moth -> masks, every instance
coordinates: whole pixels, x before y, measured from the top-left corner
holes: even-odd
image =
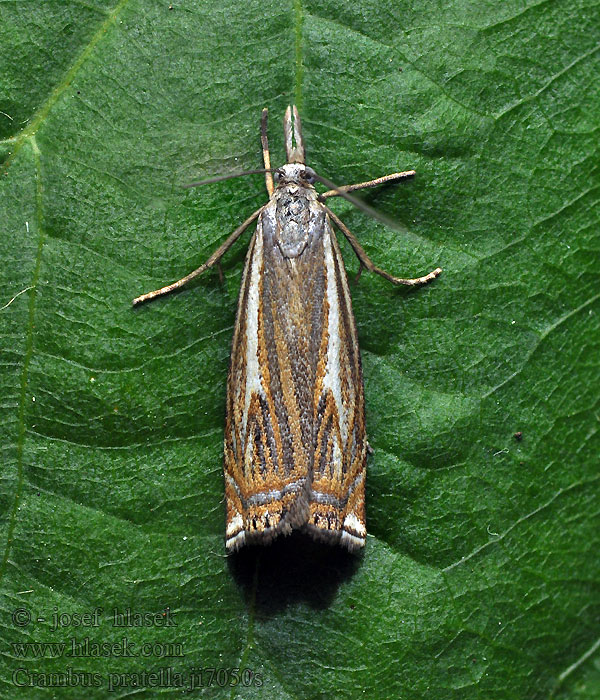
[[[332,223],[344,234],[357,256],[361,267],[378,274],[396,285],[422,286],[439,276],[441,268],[414,279],[397,278],[375,266],[350,231],[325,203],[329,197],[342,196],[356,202],[349,192],[412,177],[416,171],[406,171],[318,193],[314,186],[317,179],[330,187],[331,183],[305,164],[305,152],[298,110],[289,106],[283,119],[287,164],[271,169],[267,132],[267,109],[262,110],[261,131],[264,169],[249,172],[264,172],[269,201],[241,224],[201,267],[174,283],[134,299],[134,306],[174,291],[217,263],[253,220],[258,222],[248,249],[238,302],[227,387],[224,456],[226,519],[225,549],[232,552],[249,543],[266,543],[295,529],[309,533],[314,539],[356,550],[364,546],[366,537],[365,478],[368,445],[365,427],[364,391],[358,339],[344,264]]]

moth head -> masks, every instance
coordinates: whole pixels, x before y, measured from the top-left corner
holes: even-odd
[[[288,163],[273,172],[275,181],[278,185],[285,184],[294,183],[305,186],[312,186],[316,180],[316,174],[313,169],[301,163]]]

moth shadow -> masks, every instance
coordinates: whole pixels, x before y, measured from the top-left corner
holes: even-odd
[[[294,532],[289,536],[277,538],[272,544],[247,546],[227,559],[233,577],[244,592],[247,602],[254,605],[258,614],[264,617],[269,617],[298,602],[304,602],[316,609],[325,609],[330,605],[340,585],[354,575],[361,563],[362,555],[352,554],[338,546],[317,542],[303,533]]]

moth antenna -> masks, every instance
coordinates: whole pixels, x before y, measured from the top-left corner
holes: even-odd
[[[344,186],[340,187],[327,178],[324,177],[313,171],[311,174],[320,182],[331,189],[331,191],[347,200],[359,209],[393,229],[399,231],[406,232],[407,228],[397,221],[383,214],[364,202],[353,196],[346,191]],[[322,202],[325,198],[322,194],[318,199]],[[325,195],[332,196],[332,194],[324,193]],[[411,176],[415,173],[411,171]]]
[[[239,177],[256,174],[263,174],[269,172],[277,172],[279,168],[264,168],[260,169],[255,169],[227,175],[218,176],[204,180],[182,185],[183,188],[190,188],[223,181],[234,178]]]
[[[269,197],[272,196],[274,189],[274,182],[273,175],[270,171],[271,167],[267,128],[268,122],[268,108],[264,107],[262,111],[261,120],[261,142],[263,154],[263,159],[264,167],[267,172],[265,172],[265,184]]]

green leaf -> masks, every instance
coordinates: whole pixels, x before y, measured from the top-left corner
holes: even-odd
[[[223,2],[104,0],[69,2],[0,4],[1,307],[2,355],[2,618],[1,695],[47,698],[157,697],[194,681],[197,693],[216,698],[586,699],[598,697],[600,631],[598,494],[600,321],[598,173],[600,18],[592,0],[475,2]],[[228,355],[247,236],[224,259],[225,285],[211,271],[182,293],[133,311],[130,299],[195,269],[230,232],[266,199],[261,175],[184,191],[179,184],[262,165],[258,127],[262,106],[270,107],[272,161],[282,163],[281,116],[291,101],[300,106],[310,165],[340,185],[414,167],[414,181],[365,193],[364,200],[407,227],[399,234],[340,201],[334,206],[378,266],[409,277],[441,265],[444,275],[426,288],[406,292],[366,273],[352,290],[363,355],[370,445],[367,548],[358,559],[295,537],[227,560],[223,544],[222,428]],[[114,609],[140,615],[138,626],[114,626]],[[65,649],[16,646],[28,642],[66,643]],[[359,269],[350,249],[342,243],[350,275]],[[254,671],[232,688],[235,667]]]

